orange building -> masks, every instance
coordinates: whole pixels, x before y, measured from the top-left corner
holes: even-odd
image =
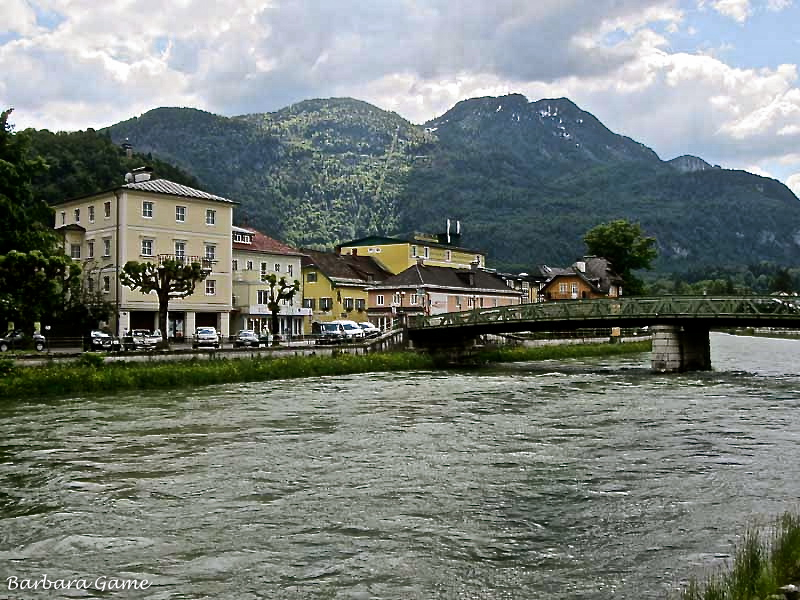
[[[564,300],[587,299],[622,296],[622,278],[612,271],[608,260],[598,257],[586,257],[565,269],[557,269],[543,266],[541,271],[550,275],[548,280],[539,292],[540,298],[545,301],[556,300]]]

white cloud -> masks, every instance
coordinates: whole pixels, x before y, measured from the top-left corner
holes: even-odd
[[[711,4],[714,10],[724,16],[731,18],[740,23],[744,23],[752,13],[752,8],[749,0],[714,0]]]
[[[787,178],[786,183],[787,187],[797,196],[800,197],[800,173],[796,173]]]
[[[774,12],[779,12],[788,8],[793,4],[793,0],[767,0],[767,9]]]

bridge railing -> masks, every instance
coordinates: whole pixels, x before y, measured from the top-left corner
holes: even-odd
[[[413,329],[457,327],[498,323],[541,321],[620,320],[626,318],[647,318],[689,316],[700,318],[747,317],[765,316],[772,319],[784,317],[788,320],[797,320],[800,315],[800,298],[780,296],[665,296],[661,297],[639,297],[565,301],[552,301],[442,314],[430,316],[418,316],[410,318],[409,327]]]

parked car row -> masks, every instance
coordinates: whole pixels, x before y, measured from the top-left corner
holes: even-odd
[[[0,352],[4,352],[15,349],[34,349],[40,352],[45,350],[47,346],[46,338],[36,331],[32,336],[27,334],[22,329],[13,329],[6,332],[0,339]]]
[[[380,335],[380,329],[373,324],[368,322],[359,323],[349,320],[335,320],[327,323],[315,323],[312,329],[316,335],[315,343],[318,345],[329,345],[347,343],[354,343]]]

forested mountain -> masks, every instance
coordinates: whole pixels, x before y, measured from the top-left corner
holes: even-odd
[[[781,182],[743,172],[711,167],[698,157],[683,157],[667,162],[638,142],[611,132],[596,118],[565,98],[530,102],[521,94],[463,100],[442,116],[418,126],[395,114],[354,99],[308,100],[275,112],[227,118],[192,109],[161,108],[108,128],[107,132],[118,145],[128,138],[137,151],[173,163],[195,177],[202,188],[241,202],[236,219],[295,245],[321,247],[372,233],[402,234],[414,231],[441,232],[447,218],[461,221],[465,244],[487,250],[491,265],[525,270],[535,263],[565,264],[583,253],[582,234],[598,223],[621,217],[640,222],[647,233],[658,238],[660,271],[686,270],[704,264],[739,265],[768,261],[780,264],[797,264],[800,257],[800,202]]]

